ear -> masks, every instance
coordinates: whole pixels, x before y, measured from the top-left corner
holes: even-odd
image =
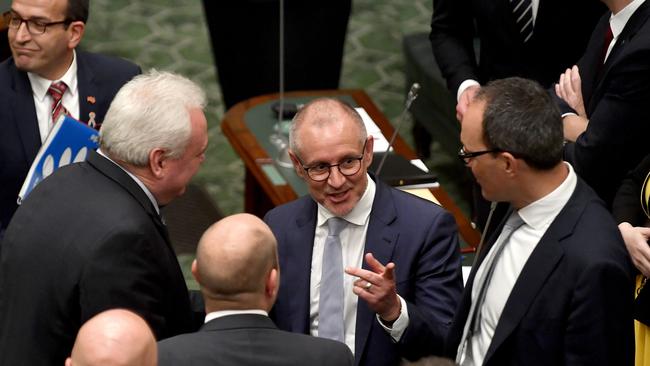
[[[266,281],[265,288],[265,292],[266,296],[270,298],[274,301],[277,295],[279,288],[279,272],[276,268],[272,268],[269,274]]]
[[[159,179],[164,177],[165,173],[164,168],[165,170],[165,165],[167,157],[166,158],[164,150],[159,148],[155,148],[149,152],[149,168],[152,172],[153,176]]]
[[[372,135],[369,135],[367,138],[364,152],[366,164],[366,168],[370,166],[372,164],[374,147],[374,139]]]
[[[197,261],[198,260],[194,259],[191,266],[191,272],[193,277],[196,281],[196,282],[200,284],[201,280],[198,272]]]
[[[511,154],[512,153],[507,152],[503,152],[501,153],[500,153],[505,165],[505,172],[511,175],[517,174],[518,171],[520,167],[519,166],[520,161]]]
[[[291,159],[296,174],[304,180],[307,178],[305,174],[306,173],[301,163],[295,154],[292,150],[288,150],[288,153]]]
[[[68,25],[68,31],[70,36],[68,46],[71,50],[77,47],[81,41],[85,31],[85,23],[81,21],[74,21]]]
[[[71,357],[68,357],[65,361],[65,366],[71,366],[72,364],[72,362]]]

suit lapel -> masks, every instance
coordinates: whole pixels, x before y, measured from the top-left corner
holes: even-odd
[[[87,159],[87,162],[109,178],[121,186],[140,204],[150,217],[155,224],[157,229],[164,238],[170,249],[173,250],[167,229],[149,198],[138,184],[121,168],[96,152],[90,149]]]
[[[289,303],[291,318],[291,330],[309,334],[310,304],[310,275],[304,276],[311,273],[311,265],[317,213],[317,207],[315,202],[309,197],[302,198],[306,208],[298,210],[299,214],[296,219],[292,230],[287,231],[287,243],[291,243],[292,247],[287,249],[285,265],[283,271],[286,267],[286,278],[291,280],[291,291],[293,295],[289,296]]]
[[[364,249],[364,253],[372,253],[375,258],[384,265],[388,263],[392,260],[394,249],[397,244],[399,236],[399,229],[396,223],[397,217],[392,196],[390,190],[391,188],[373,178],[376,183],[376,191],[370,216],[369,221]],[[365,301],[359,300],[357,306],[357,313],[355,341],[355,345],[356,363],[358,363],[366,345],[370,330],[372,325],[375,320],[375,314],[367,305]],[[369,269],[364,259],[362,268]]]
[[[515,284],[506,303],[485,358],[486,365],[489,359],[519,324],[536,297],[544,285],[547,279],[555,269],[564,255],[564,250],[561,243],[566,238],[572,235],[576,222],[585,206],[576,204],[582,191],[582,183],[579,179],[576,188],[568,202],[551,224],[532,253],[522,270],[520,275]]]
[[[95,83],[95,78],[93,70],[87,62],[83,52],[76,52],[77,60],[77,66],[78,70],[77,73],[79,101],[79,119],[87,124],[90,118],[90,112],[95,113],[95,109],[97,93],[99,89]],[[94,127],[99,129],[99,125]]]
[[[602,82],[605,80],[609,72],[625,54],[625,51],[627,47],[639,30],[646,22],[650,14],[650,6],[647,2],[643,2],[630,18],[621,32],[604,65],[601,77],[597,81],[595,90],[600,90]],[[589,111],[593,111],[596,107],[601,97],[590,99],[589,104]],[[607,21],[609,21],[609,17],[607,17]],[[608,12],[607,14],[612,14]]]
[[[19,137],[22,143],[24,152],[29,162],[33,161],[41,145],[41,142],[39,129],[31,86],[27,74],[16,69],[14,64],[13,83],[12,105],[16,107],[12,109],[13,119],[19,133]]]

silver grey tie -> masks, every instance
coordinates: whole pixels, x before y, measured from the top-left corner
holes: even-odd
[[[480,318],[481,308],[485,299],[487,290],[489,286],[497,262],[512,234],[525,223],[517,212],[513,212],[504,226],[501,236],[504,239],[499,241],[495,244],[494,255],[486,259],[483,265],[485,269],[482,277],[479,282],[473,284],[478,290],[476,301],[472,302],[466,321],[458,353],[455,361],[460,365],[463,355],[467,348],[468,342],[472,335],[479,330],[481,320]]]
[[[340,241],[339,234],[347,224],[345,220],[334,216],[327,221],[329,232],[325,242],[322,265],[322,269],[319,300],[319,309],[318,336],[344,342],[344,318],[343,314],[344,304],[343,272],[342,255],[342,246]]]

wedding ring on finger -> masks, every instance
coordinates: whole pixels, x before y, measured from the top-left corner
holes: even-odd
[[[371,289],[372,285],[373,284],[367,281],[364,287],[365,290],[368,291]]]

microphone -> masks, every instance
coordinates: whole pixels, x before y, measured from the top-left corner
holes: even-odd
[[[490,210],[483,231],[481,235],[480,241],[475,253],[474,259],[472,265],[472,269],[476,266],[478,258],[482,250],[485,240],[486,235],[492,219],[493,214],[497,206],[498,202],[494,201],[490,203]]]
[[[403,121],[406,117],[406,114],[414,100],[418,97],[418,92],[420,88],[420,84],[416,82],[417,83],[413,83],[407,95],[404,108],[399,117],[398,122],[391,137],[387,148],[383,155],[381,160],[375,172],[375,176],[379,178],[381,171],[386,160],[389,152],[398,134],[401,125]]]

